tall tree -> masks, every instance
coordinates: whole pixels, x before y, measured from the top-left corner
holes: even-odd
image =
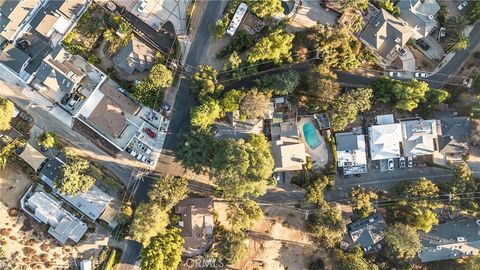
[[[198,106],[193,108],[191,112],[191,125],[199,130],[204,131],[208,130],[214,123],[216,119],[220,118],[222,112],[222,108],[220,106],[218,101],[208,97]]]
[[[342,219],[340,210],[327,204],[325,204],[318,212],[314,214],[311,224],[311,229],[315,237],[323,246],[328,248],[332,248],[339,244],[343,236],[344,232],[344,225]]]
[[[243,202],[239,203],[233,203],[228,206],[227,211],[227,217],[233,231],[241,231],[251,229],[253,228],[255,222],[259,220],[263,217],[262,211],[258,204],[252,200],[248,199]]]
[[[440,89],[435,89],[433,88],[426,92],[425,97],[425,104],[426,102],[427,106],[432,107],[438,104],[445,102],[450,97],[450,93],[444,90]]]
[[[10,123],[13,117],[14,111],[14,105],[12,102],[5,98],[0,96],[0,131],[5,131],[10,129],[11,128]]]
[[[449,37],[446,42],[446,50],[449,51],[458,51],[466,49],[469,45],[469,41],[468,37],[462,34],[458,35]]]
[[[197,71],[192,78],[193,88],[193,93],[197,95],[201,99],[210,96],[218,94],[219,92],[223,90],[223,86],[221,84],[217,84],[217,79],[218,73],[213,67],[209,66],[203,66],[199,66]]]
[[[352,190],[350,197],[353,205],[352,210],[358,215],[363,218],[368,216],[374,213],[374,208],[372,204],[372,200],[378,199],[378,195],[374,192],[361,187],[357,187]]]
[[[465,162],[458,164],[454,169],[453,178],[450,184],[452,193],[456,193],[475,192],[477,189],[475,181],[474,177],[473,179],[473,174],[468,165],[466,162]]]
[[[178,159],[184,168],[190,169],[199,174],[207,172],[208,169],[212,160],[215,146],[215,142],[213,139],[211,134],[207,132],[197,131],[190,131],[190,132],[181,136],[180,143],[175,152],[177,161]]]
[[[456,36],[460,35],[463,31],[467,23],[467,18],[464,16],[451,16],[446,19],[444,27],[448,30],[446,30],[449,36]]]
[[[215,243],[213,248],[215,252],[219,254],[219,257],[227,262],[227,264],[234,264],[245,257],[248,253],[248,245],[247,247],[248,236],[243,232],[235,232],[226,230],[223,226],[217,226],[215,237]]]
[[[253,0],[255,1],[250,1],[248,2],[253,13],[254,13],[261,18],[270,17],[282,11],[281,1],[279,0],[269,0],[257,1]]]
[[[189,190],[188,185],[188,181],[186,178],[168,175],[167,176],[161,177],[153,184],[148,193],[148,197],[151,203],[153,203],[168,211],[178,203],[178,202],[187,197]]]
[[[54,185],[60,193],[68,195],[74,196],[80,193],[84,193],[88,191],[94,184],[96,180],[91,176],[87,174],[90,169],[90,163],[86,160],[75,155],[71,153],[67,153],[67,162],[61,167],[61,171],[59,177],[55,180]]]
[[[360,88],[344,94],[339,96],[332,104],[333,110],[331,117],[331,128],[336,131],[342,130],[355,121],[359,112],[362,112],[371,109],[371,102],[373,95],[373,90],[368,88]]]
[[[261,39],[247,55],[248,63],[256,63],[261,61],[270,60],[277,64],[284,62],[290,62],[292,59],[291,54],[294,35],[286,33],[282,29],[277,29],[266,37]]]
[[[46,148],[54,148],[57,143],[57,139],[56,134],[52,132],[44,131],[38,138],[38,143]]]
[[[225,195],[231,197],[242,198],[246,194],[254,196],[263,195],[266,191],[266,187],[270,180],[273,169],[273,158],[270,151],[269,143],[263,135],[251,135],[247,142],[242,139],[236,141],[232,139],[228,139],[217,145],[211,164],[211,168],[210,176],[214,179],[216,184],[223,190]]]
[[[376,80],[372,83],[372,87],[374,95],[375,101],[382,103],[393,103],[396,108],[402,110],[410,111],[418,107],[419,104],[425,101],[425,97],[426,93],[430,90],[428,84],[422,81],[418,81],[414,79],[406,82],[402,82],[397,80],[390,79],[385,77],[383,77]]]
[[[144,247],[148,245],[151,238],[160,233],[165,229],[169,222],[169,218],[168,215],[161,206],[151,203],[140,203],[134,213],[134,215],[130,229],[130,234],[133,239],[143,244]]]
[[[317,112],[323,110],[327,110],[339,94],[340,90],[340,85],[336,82],[337,76],[326,68],[321,66],[315,68],[313,72],[309,73],[305,79],[300,84],[295,94],[300,105],[310,112]]]
[[[470,23],[474,23],[476,21],[480,19],[480,2],[476,1],[468,4],[470,5],[467,10],[467,17],[470,22]]]
[[[141,252],[141,269],[162,270],[176,270],[182,260],[181,255],[184,243],[184,239],[180,235],[180,229],[172,227],[151,238],[150,243]]]
[[[223,112],[236,112],[239,108],[240,103],[246,95],[244,91],[236,90],[237,89],[232,89],[225,93],[221,100],[220,101],[220,105],[222,109]]]
[[[353,9],[357,9],[361,11],[364,11],[368,6],[368,0],[347,0],[343,2],[342,11],[345,12]]]
[[[392,261],[400,264],[410,262],[414,258],[416,254],[420,249],[421,245],[418,234],[415,228],[410,226],[399,223],[389,226],[385,231],[384,239],[387,251],[387,253]]]
[[[152,68],[148,76],[140,81],[135,85],[134,90],[132,96],[134,100],[148,107],[155,109],[162,105],[163,99],[164,89],[170,86],[173,80],[173,75],[171,71],[165,66],[161,64],[155,64]]]
[[[248,92],[242,100],[239,106],[240,114],[248,119],[252,119],[263,118],[268,109],[268,105],[270,100],[270,95],[263,92],[258,91],[258,89],[254,88]]]
[[[293,71],[288,71],[283,73],[273,75],[269,75],[265,76],[258,80],[258,87],[261,89],[265,89],[269,91],[273,91],[275,95],[280,96],[287,96],[293,93],[296,88],[300,82],[300,76],[297,72]]]

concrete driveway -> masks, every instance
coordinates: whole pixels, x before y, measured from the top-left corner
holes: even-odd
[[[430,47],[427,51],[423,50],[420,46],[416,45],[415,46],[416,48],[429,58],[437,60],[442,60],[444,56],[445,53],[442,47],[437,41],[435,37],[431,35],[430,35],[423,39]]]
[[[406,52],[407,53],[403,56],[399,55],[400,58],[402,62],[402,66],[404,71],[415,71],[416,69],[415,62],[415,58],[413,54],[409,48],[408,47],[404,47],[404,49]]]
[[[325,9],[320,7],[320,1],[308,0],[304,0],[299,2],[300,4],[295,15],[291,18],[291,22],[289,24],[286,29],[293,32],[302,31],[306,28],[312,27],[316,25],[317,23],[335,25],[339,17],[337,13]]]
[[[187,34],[187,9],[192,0],[150,0],[146,1],[146,6],[142,12],[139,11],[139,7],[142,0],[116,0],[115,2],[120,5],[125,6],[127,11],[132,13],[156,30],[160,29],[162,25],[169,21],[173,24],[176,34],[181,35]]]

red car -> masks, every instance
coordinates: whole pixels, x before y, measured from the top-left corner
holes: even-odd
[[[154,138],[156,137],[156,133],[149,128],[145,128],[144,131],[149,137]]]

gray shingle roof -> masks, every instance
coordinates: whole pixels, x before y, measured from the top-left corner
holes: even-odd
[[[401,9],[400,17],[408,23],[410,27],[414,29],[424,37],[425,37],[437,26],[437,22],[434,17],[441,8],[435,0],[400,0],[397,6]]]
[[[120,50],[112,61],[130,75],[136,70],[142,72],[152,67],[154,63],[155,59],[155,51],[139,40],[135,38],[129,42],[128,45],[120,49]]]
[[[395,17],[383,9],[380,9],[373,17],[360,35],[360,38],[377,50],[377,51],[382,57],[386,57],[395,47],[397,44],[402,48],[414,34],[411,28],[401,19]]]
[[[352,133],[339,133],[335,135],[335,138],[337,146],[337,151],[347,151],[354,150],[358,148],[357,139],[357,135]]]
[[[377,212],[376,213],[366,218],[360,219],[353,222],[347,225],[347,230],[353,240],[354,244],[359,244],[365,249],[369,250],[376,244],[382,240],[384,236],[383,232],[386,227],[386,223],[381,213]]]
[[[22,70],[22,66],[30,59],[30,57],[22,51],[11,44],[9,44],[0,54],[0,62],[2,63],[14,71],[18,73]]]

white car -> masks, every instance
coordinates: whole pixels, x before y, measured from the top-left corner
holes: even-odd
[[[408,158],[407,156],[407,165],[409,168],[413,167],[413,159],[410,155]]]
[[[388,170],[393,171],[394,169],[394,160],[392,159],[388,159],[387,164],[388,162]]]
[[[147,5],[147,1],[143,0],[141,0],[139,3],[138,10],[137,8],[138,12],[143,13]]]
[[[429,75],[426,73],[420,72],[416,72],[415,75],[416,78],[425,78]]]
[[[469,2],[465,1],[463,2],[457,6],[457,9],[460,11],[464,9],[468,4],[468,3]]]
[[[400,73],[399,75],[399,72],[389,72],[389,76],[392,77],[399,77]]]

